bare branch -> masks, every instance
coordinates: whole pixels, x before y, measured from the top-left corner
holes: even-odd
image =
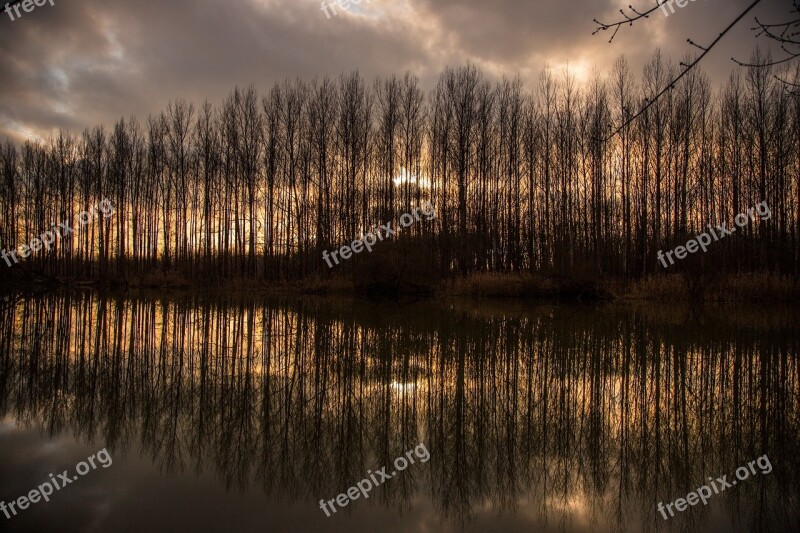
[[[592,34],[594,35],[601,31],[605,31],[613,28],[614,30],[609,42],[612,42],[617,33],[622,25],[631,25],[638,20],[645,18],[649,18],[649,14],[661,7],[658,3],[657,5],[646,11],[641,12],[629,5],[628,9],[633,12],[634,16],[630,16],[620,9],[620,12],[624,18],[624,20],[607,24],[594,19],[593,20],[598,26]]]
[[[753,31],[757,31],[756,38],[763,36],[780,44],[780,48],[786,53],[786,57],[762,64],[754,64],[731,58],[737,65],[744,67],[756,67],[773,66],[788,62],[800,57],[800,41],[797,37],[800,33],[800,24],[800,18],[796,18],[787,22],[767,24],[762,22],[756,17],[756,26],[750,29]],[[788,13],[800,14],[800,6],[796,0],[794,0],[793,7]],[[798,47],[795,51],[787,47]]]
[[[689,64],[681,63],[684,68],[679,75],[675,78],[653,97],[646,100],[647,103],[635,114],[631,116],[609,136],[602,140],[607,141],[613,138],[635,120],[643,114],[660,98],[668,91],[672,89],[680,80],[704,58],[724,36],[762,0],[755,0],[726,27],[714,40],[707,48],[694,43],[691,39],[687,39],[688,43],[702,50],[701,54]],[[610,24],[608,27],[614,26]],[[653,11],[651,9],[648,13]]]
[[[800,95],[800,83],[797,83],[797,72],[795,75],[795,81],[791,81],[780,77],[781,76],[773,75],[775,79],[782,83],[784,91],[792,96],[796,96]]]

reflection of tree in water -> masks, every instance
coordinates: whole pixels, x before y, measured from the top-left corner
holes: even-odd
[[[413,465],[371,496],[393,507],[408,508],[418,493],[429,491],[442,515],[457,520],[507,509],[561,523],[653,530],[665,525],[653,505],[687,495],[710,476],[722,476],[767,452],[775,470],[769,476],[758,475],[715,498],[742,529],[758,530],[797,524],[799,368],[796,318],[745,320],[712,316],[706,322],[643,310],[578,310],[562,320],[549,311],[480,315],[422,305],[395,310],[304,303],[265,305],[238,301],[109,299],[68,294],[20,301],[0,312],[0,412],[48,429],[51,435],[70,430],[87,439],[100,438],[117,454],[127,449],[148,454],[164,471],[213,469],[227,486],[244,488],[254,481],[275,497],[316,499],[337,494],[422,441],[432,453],[429,463]],[[710,507],[699,506],[670,520],[669,526],[682,521],[691,529],[702,529],[710,519]]]

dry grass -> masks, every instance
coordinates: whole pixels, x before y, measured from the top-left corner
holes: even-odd
[[[478,273],[465,278],[459,278],[440,288],[440,295],[497,298],[548,298],[563,294],[571,288],[561,280],[530,274],[516,274]],[[776,302],[795,303],[800,302],[800,284],[790,277],[764,273],[723,276],[703,284],[705,301],[718,303],[729,302]],[[650,277],[623,285],[606,284],[614,297],[629,300],[640,300],[666,302],[690,302],[690,297],[685,278],[680,274],[669,274]]]
[[[535,273],[478,273],[445,281],[430,274],[430,267],[397,266],[402,262],[398,258],[393,265],[369,264],[369,268],[361,266],[352,272],[343,272],[328,276],[316,276],[300,281],[278,283],[246,278],[230,278],[209,283],[199,279],[188,280],[175,270],[164,272],[158,269],[124,283],[120,278],[100,285],[136,289],[177,290],[201,290],[205,292],[227,292],[263,294],[281,294],[354,295],[364,292],[364,284],[368,282],[389,284],[396,289],[393,294],[419,294],[419,286],[431,287],[437,295],[476,298],[500,298],[526,300],[564,299],[586,301],[604,298],[608,294],[617,299],[662,302],[690,302],[686,279],[680,274],[663,274],[625,283],[584,281],[578,282],[567,276],[547,276]],[[797,304],[800,300],[800,283],[791,277],[767,273],[720,275],[702,283],[704,301],[711,303],[778,303]],[[5,280],[10,287],[13,280]],[[72,285],[82,284],[77,279]]]
[[[669,275],[651,276],[641,280],[633,281],[621,288],[615,296],[625,299],[665,301],[687,301],[689,297],[686,284],[682,276],[675,274],[667,274]]]
[[[795,303],[800,301],[800,285],[790,277],[767,273],[757,273],[723,276],[704,284],[704,299],[709,302],[778,302]],[[689,301],[689,295],[686,282],[680,274],[653,276],[629,283],[617,296],[626,299],[637,299],[659,301]]]
[[[442,288],[442,292],[455,296],[486,297],[524,297],[532,291],[540,288],[538,280],[529,275],[525,274],[519,276],[494,273],[478,273],[465,278],[458,278]]]
[[[464,278],[459,278],[441,287],[437,293],[450,296],[467,296],[471,297],[547,299],[551,298],[582,299],[604,298],[603,292],[596,292],[596,284],[592,282],[584,282],[580,283],[567,276],[546,276],[528,273],[512,274],[490,273],[477,273]]]
[[[316,276],[301,282],[300,292],[307,294],[352,294],[355,289],[352,282],[344,278],[338,276],[326,278]]]
[[[728,277],[718,283],[711,286],[707,293],[707,299],[711,301],[742,301],[765,302],[800,302],[800,284],[788,276],[766,273],[755,273]]]

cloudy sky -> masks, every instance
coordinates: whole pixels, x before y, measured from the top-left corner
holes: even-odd
[[[219,104],[233,87],[254,84],[262,95],[277,79],[334,76],[357,69],[367,78],[408,71],[418,74],[425,89],[432,87],[443,67],[473,62],[489,76],[518,75],[532,88],[543,65],[570,69],[580,80],[596,69],[601,75],[609,71],[618,55],[625,54],[638,77],[641,67],[657,48],[677,61],[690,51],[686,37],[706,45],[753,0],[696,0],[666,17],[659,11],[630,27],[624,27],[611,45],[608,32],[592,36],[594,17],[607,22],[618,20],[619,10],[633,0],[368,0],[327,19],[318,0],[54,0],[13,21],[3,12],[0,18],[0,139],[44,138],[61,128],[78,133],[87,127],[134,115],[142,119],[161,110],[176,97]],[[758,42],[751,30],[756,15],[765,21],[785,20],[793,0],[764,0],[701,64],[714,83],[722,83],[735,68],[729,57],[747,59]],[[633,3],[641,11],[654,4],[652,0]]]

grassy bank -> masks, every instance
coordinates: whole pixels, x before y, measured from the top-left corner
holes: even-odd
[[[800,283],[790,277],[764,273],[718,276],[712,279],[691,279],[679,274],[659,275],[633,281],[578,279],[565,275],[480,273],[448,279],[426,278],[415,274],[405,276],[392,274],[335,275],[327,277],[310,277],[303,280],[280,282],[241,278],[218,280],[186,279],[174,273],[155,271],[148,276],[136,279],[101,282],[82,279],[69,279],[35,275],[31,273],[0,279],[0,290],[43,289],[59,287],[130,290],[191,291],[287,295],[300,294],[389,297],[407,295],[422,297],[457,297],[532,300],[595,301],[617,300],[733,302],[800,302]]]

